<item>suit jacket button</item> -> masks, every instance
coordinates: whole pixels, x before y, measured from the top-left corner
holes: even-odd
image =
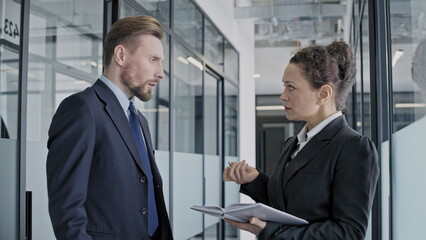
[[[146,215],[147,213],[147,208],[142,208],[141,210],[140,208],[140,212],[142,215]]]
[[[141,183],[145,183],[147,179],[145,176],[140,177],[139,179]]]

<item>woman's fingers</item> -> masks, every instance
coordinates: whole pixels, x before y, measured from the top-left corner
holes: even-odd
[[[229,176],[229,173],[230,169],[228,166],[223,172],[223,181],[232,181]]]
[[[228,167],[224,170],[223,175],[223,180],[226,181],[233,181],[237,183],[238,184],[244,184],[252,181],[253,179],[253,172],[257,177],[257,171],[256,169],[251,167],[247,164],[245,160],[244,160],[240,162],[230,162],[230,167]]]
[[[234,169],[235,179],[236,177],[236,182],[239,184],[241,184],[241,179],[243,175],[240,170],[243,165],[244,165],[245,161],[244,159],[243,161],[242,161],[238,163],[233,165]]]

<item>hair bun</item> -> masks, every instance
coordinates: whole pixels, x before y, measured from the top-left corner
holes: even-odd
[[[329,54],[335,58],[337,63],[339,67],[339,79],[342,81],[347,81],[351,82],[355,80],[356,70],[353,53],[351,48],[346,42],[342,41],[335,41],[330,44],[331,45],[326,46],[326,49]]]

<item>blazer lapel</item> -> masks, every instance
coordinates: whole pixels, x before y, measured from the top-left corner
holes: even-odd
[[[346,122],[343,116],[337,118],[330,123],[310,140],[304,147],[296,156],[287,167],[284,172],[283,179],[283,186],[284,190],[291,177],[297,173],[297,171],[306,165],[317,155],[319,151],[324,148],[344,125]]]
[[[282,181],[285,170],[285,166],[290,158],[293,151],[296,148],[297,144],[297,137],[293,136],[285,142],[280,155],[278,159],[279,159],[277,166],[276,166],[274,171],[271,176],[271,179],[275,179],[272,181],[268,181],[271,183],[267,188],[271,188],[271,192],[281,193],[283,194],[277,194],[273,196],[277,198],[274,202],[279,205],[281,209],[285,211],[286,209],[284,198],[284,193],[282,190],[283,188]],[[271,184],[275,182],[277,184]]]
[[[127,118],[124,114],[123,110],[118,100],[114,94],[102,81],[98,80],[93,86],[93,88],[99,97],[105,104],[105,110],[113,122],[130,152],[138,167],[143,171],[141,163],[141,158],[137,148],[136,142],[135,142],[131,128]]]

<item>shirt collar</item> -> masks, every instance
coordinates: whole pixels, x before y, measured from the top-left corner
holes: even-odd
[[[121,89],[115,84],[113,82],[103,75],[102,74],[99,78],[102,82],[106,84],[114,94],[118,100],[124,111],[127,117],[127,113],[130,101],[133,101],[133,97],[130,99],[127,98],[127,97]]]
[[[318,133],[324,128],[331,122],[338,117],[342,115],[342,113],[343,112],[339,111],[337,112],[325,119],[308,132],[307,129],[307,124],[304,126],[297,136],[299,143],[308,141]]]

